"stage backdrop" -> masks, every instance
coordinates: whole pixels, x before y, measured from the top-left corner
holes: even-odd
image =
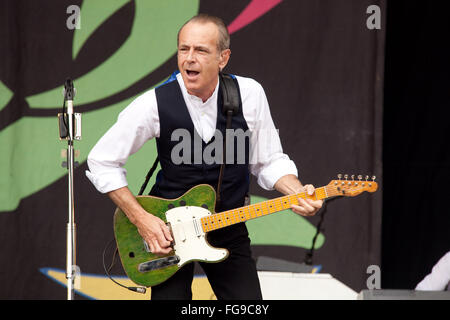
[[[102,254],[105,245],[113,238],[112,218],[115,207],[106,196],[97,192],[85,176],[87,154],[98,139],[114,122],[119,114],[134,98],[165,80],[176,68],[176,37],[178,29],[188,19],[201,11],[223,17],[231,33],[231,61],[225,71],[256,79],[265,88],[274,121],[279,130],[284,150],[297,164],[301,181],[319,186],[327,184],[339,173],[381,176],[381,127],[385,1],[365,1],[305,0],[299,1],[263,0],[230,1],[179,0],[161,1],[93,0],[29,1],[7,0],[0,3],[0,273],[0,299],[66,299],[64,272],[66,260],[67,170],[60,164],[65,160],[61,154],[67,143],[59,140],[56,114],[62,109],[62,87],[67,77],[73,78],[76,89],[75,111],[82,113],[82,141],[75,141],[79,165],[75,171],[75,220],[77,227],[77,264],[81,271],[81,286],[77,293],[77,299],[91,298],[96,299],[120,298],[117,287],[103,275]],[[329,273],[356,291],[366,288],[367,267],[380,264],[381,192],[329,202],[313,257],[313,264],[320,272]],[[311,246],[321,214],[307,219],[286,211],[248,223],[255,258],[266,256],[301,263]],[[151,141],[126,164],[131,191],[137,193],[155,157],[155,144]],[[280,194],[263,190],[251,179],[252,202],[275,197]],[[117,265],[112,272],[124,281],[122,269]],[[378,16],[368,9],[372,4],[381,9]],[[381,29],[373,28],[376,17],[381,19]],[[81,13],[78,26],[74,17],[79,7]]]

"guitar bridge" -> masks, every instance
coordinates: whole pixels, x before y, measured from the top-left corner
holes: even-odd
[[[178,256],[174,255],[175,256],[170,256],[157,259],[150,261],[144,262],[138,265],[138,271],[143,273],[167,267],[178,264],[180,260]]]

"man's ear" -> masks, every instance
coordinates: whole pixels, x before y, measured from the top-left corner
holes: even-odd
[[[223,70],[227,64],[230,58],[231,52],[231,50],[230,49],[226,49],[222,51],[220,55],[220,59],[219,66],[220,70]]]

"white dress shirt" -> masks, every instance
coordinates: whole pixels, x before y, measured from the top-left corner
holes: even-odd
[[[96,144],[89,154],[87,161],[89,169],[86,174],[99,192],[106,193],[128,185],[126,178],[126,171],[123,167],[129,157],[140,149],[145,142],[160,135],[160,126],[155,89],[151,89],[138,97],[119,114],[117,121]],[[243,115],[252,134],[250,140],[251,149],[250,160],[250,172],[257,177],[258,185],[267,190],[271,190],[278,179],[287,174],[293,174],[297,176],[297,168],[287,155],[283,153],[280,140],[271,117],[268,102],[262,86],[253,79],[237,76],[241,95]],[[188,110],[195,128],[203,140],[207,143],[212,137],[216,129],[218,84],[211,98],[204,102],[199,98],[188,93],[180,73],[178,73],[177,78]]]

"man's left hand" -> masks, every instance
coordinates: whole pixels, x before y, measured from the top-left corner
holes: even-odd
[[[299,197],[298,200],[299,204],[297,205],[291,205],[292,211],[302,216],[313,216],[319,211],[323,204],[323,200],[318,200],[304,199]],[[315,189],[313,185],[309,184],[303,187],[305,192],[309,195],[315,194],[314,193]]]

